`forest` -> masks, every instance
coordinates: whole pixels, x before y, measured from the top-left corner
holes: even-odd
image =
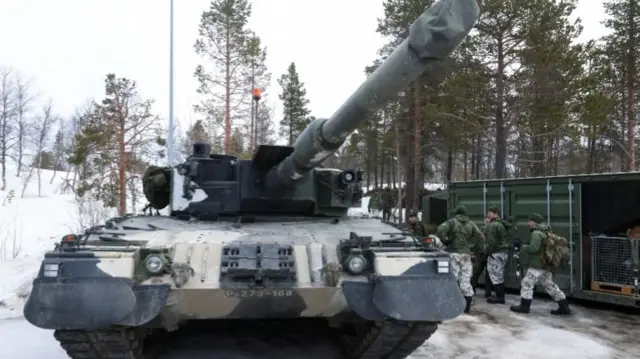
[[[326,165],[364,169],[368,188],[404,187],[407,208],[416,208],[425,183],[636,170],[637,86],[638,82],[640,17],[637,0],[607,0],[602,20],[609,33],[601,38],[579,43],[584,24],[573,15],[579,0],[480,0],[481,16],[474,29],[452,56],[433,71],[414,82],[358,130]],[[90,196],[123,213],[135,209],[135,202],[140,201],[139,181],[148,164],[166,162],[168,121],[157,114],[158,104],[139,93],[136,81],[109,73],[104,78],[104,97],[87,102],[73,114],[55,114],[55,99],[40,99],[30,79],[9,64],[0,64],[0,190],[5,190],[7,175],[41,180],[39,168],[67,172],[69,187],[78,197]],[[250,0],[213,0],[202,12],[193,49],[201,61],[192,72],[199,85],[193,90],[200,100],[194,107],[197,120],[174,130],[173,155],[180,159],[187,156],[194,141],[209,141],[215,151],[249,159],[258,144],[292,144],[313,117],[303,81],[293,60],[273,84],[272,74],[266,66],[267,46],[248,25],[252,10]],[[382,36],[386,43],[362,70],[369,76],[406,36],[408,27],[434,0],[384,0],[375,36]],[[267,100],[276,95],[284,110],[278,119]],[[8,160],[19,164],[16,173],[8,173]]]

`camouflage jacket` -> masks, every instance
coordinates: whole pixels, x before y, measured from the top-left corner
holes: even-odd
[[[394,197],[391,191],[384,191],[381,196],[382,208],[384,209],[388,209],[393,208],[394,204]]]
[[[418,221],[414,224],[408,223],[406,224],[406,228],[407,230],[412,232],[417,238],[421,240],[429,234],[427,229],[425,225],[421,222]]]
[[[521,252],[527,254],[527,263],[529,268],[542,269],[547,269],[542,259],[543,251],[543,244],[546,237],[546,233],[549,229],[548,225],[540,224],[531,230],[531,238],[529,244],[525,244],[521,246]]]
[[[369,210],[373,209],[376,210],[380,210],[382,209],[381,196],[380,194],[375,194],[370,198],[369,202],[368,207]]]
[[[437,230],[437,235],[447,247],[447,250],[451,253],[457,253],[472,254],[477,247],[484,245],[484,236],[480,229],[467,216],[461,215],[456,215],[440,225]]]
[[[486,253],[491,254],[500,251],[510,249],[512,244],[511,223],[500,218],[496,218],[488,224],[483,232],[486,242]]]

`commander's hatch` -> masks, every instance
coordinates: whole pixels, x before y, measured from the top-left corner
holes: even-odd
[[[260,145],[255,152],[252,159],[252,167],[259,171],[266,171],[272,168],[281,162],[287,157],[293,153],[294,148],[290,146],[264,145]]]

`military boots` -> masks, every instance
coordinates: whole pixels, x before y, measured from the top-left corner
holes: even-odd
[[[526,314],[530,313],[530,308],[532,300],[530,299],[521,298],[521,302],[520,305],[516,306],[512,306],[511,305],[510,310],[514,312]]]
[[[465,308],[464,313],[468,314],[470,313],[470,309],[472,300],[473,297],[468,296],[470,297],[465,296],[466,303],[466,307]]]
[[[504,283],[502,283],[494,286],[496,292],[495,296],[491,296],[491,297],[487,299],[487,302],[491,304],[505,304],[505,290]]]
[[[571,313],[568,302],[565,298],[562,300],[558,301],[559,308],[556,310],[552,310],[549,312],[553,315],[570,315]]]

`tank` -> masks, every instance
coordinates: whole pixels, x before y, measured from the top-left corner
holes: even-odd
[[[475,0],[441,0],[425,11],[409,28],[408,36],[330,118],[314,120],[291,146],[259,146],[250,161],[213,153],[207,143],[195,143],[191,156],[183,163],[172,167],[149,167],[144,177],[144,193],[150,204],[149,213],[114,218],[83,233],[65,235],[54,249],[45,255],[24,309],[24,316],[32,325],[50,330],[71,358],[110,358],[147,359],[164,352],[169,341],[183,333],[231,333],[268,332],[271,337],[310,332],[310,328],[320,328],[308,336],[331,339],[344,358],[406,358],[436,331],[439,324],[462,314],[466,303],[450,270],[450,256],[444,251],[425,248],[418,239],[376,219],[349,217],[348,209],[361,206],[363,173],[353,169],[340,170],[323,167],[322,163],[343,145],[353,131],[422,74],[437,70],[438,63],[451,54],[473,27],[480,12]],[[157,211],[166,209],[166,216]]]

